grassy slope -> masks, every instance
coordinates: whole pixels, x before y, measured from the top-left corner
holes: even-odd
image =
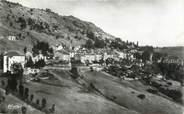
[[[164,48],[156,48],[155,51],[158,52],[165,53],[169,55],[176,56],[180,57],[180,58],[184,59],[184,47],[166,47]]]
[[[91,92],[85,92],[83,87],[79,85],[73,80],[70,77],[67,72],[63,71],[60,71],[52,70],[53,73],[59,77],[59,78],[61,82],[60,83],[64,86],[62,87],[55,86],[32,82],[25,85],[26,86],[30,88],[31,93],[35,93],[35,100],[38,99],[42,99],[43,97],[47,98],[47,105],[49,108],[52,104],[56,104],[56,111],[57,113],[68,114],[113,114],[139,114],[134,111],[129,110],[110,101],[101,96],[98,95]]]
[[[8,105],[14,105],[12,106],[19,105],[24,105],[25,103],[19,99],[14,96],[10,94],[8,95],[6,95],[6,97],[5,102],[1,103],[0,106],[0,112],[2,108],[3,109],[4,109],[8,111],[9,113],[13,111],[13,108],[12,110],[8,109]],[[40,114],[44,114],[38,110],[35,109],[31,107],[32,108],[27,108],[27,114],[34,114],[32,113]],[[1,96],[3,92],[4,94],[4,89],[3,91],[0,87],[0,94]],[[18,112],[21,113],[21,109],[18,109]]]
[[[114,82],[114,78],[107,78],[107,75],[97,72],[87,72],[85,75],[87,81],[92,82],[97,89],[104,95],[109,98],[114,99],[114,103],[115,102],[131,110],[134,110],[143,114],[182,114],[183,107],[177,104],[159,96],[151,94],[145,91],[139,91],[132,88],[128,85],[127,86],[123,86],[115,81]],[[145,99],[141,99],[136,96],[143,94],[146,96]]]

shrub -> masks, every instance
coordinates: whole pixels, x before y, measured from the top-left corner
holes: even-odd
[[[171,82],[167,82],[167,84],[171,86],[173,84]]]
[[[14,114],[18,114],[18,110],[15,109],[11,112]]]
[[[46,12],[52,13],[50,12],[52,12],[51,9],[47,8],[46,7]]]
[[[26,114],[27,110],[28,109],[24,106],[23,105],[21,109],[22,113],[22,114]]]
[[[2,79],[1,84],[4,88],[5,84],[4,79],[3,81]]]
[[[72,67],[71,71],[69,71],[73,74],[72,75],[71,74],[72,78],[77,79],[79,76],[78,72],[77,67]]]
[[[94,71],[93,67],[90,67],[90,71],[93,72]]]
[[[24,86],[20,84],[19,87],[19,93],[20,97],[23,97],[24,93]]]
[[[27,100],[29,96],[29,89],[27,88],[25,88],[24,99]]]
[[[37,106],[38,105],[39,107],[40,102],[38,98],[36,101]]]
[[[137,97],[143,100],[143,98],[144,100],[146,96],[143,94],[139,94]]]
[[[47,103],[46,99],[44,97],[42,100],[42,108],[45,108]]]
[[[33,101],[34,97],[33,93],[32,95],[31,93],[30,99],[31,103]]]
[[[147,89],[148,92],[153,94],[157,94],[158,92],[158,90],[154,89]]]

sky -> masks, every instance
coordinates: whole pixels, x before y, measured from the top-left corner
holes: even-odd
[[[17,2],[28,7],[44,9],[49,8],[54,11],[62,15],[72,15],[83,20],[92,22],[96,25],[104,30],[104,31],[122,39],[123,40],[127,40],[136,42],[138,41],[140,45],[166,46],[184,46],[184,0],[8,0],[13,2]]]

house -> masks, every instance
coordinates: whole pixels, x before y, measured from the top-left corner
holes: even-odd
[[[16,36],[8,36],[8,40],[12,41],[16,41],[17,40]]]
[[[70,61],[70,53],[66,52],[68,51],[62,50],[58,50],[60,51],[56,51],[54,55],[54,58],[60,60],[66,61]]]
[[[87,60],[90,64],[91,63],[96,60],[95,54],[87,53],[89,54],[82,55],[81,58],[80,58],[82,63],[85,63]]]
[[[62,50],[64,48],[63,45],[59,44],[55,46],[52,46],[53,50],[56,51]]]
[[[10,51],[9,51],[4,54],[3,59],[3,72],[6,73],[8,71],[12,71],[11,66],[15,63],[20,63],[24,69],[25,62],[25,58],[24,54],[21,53],[17,51],[12,51],[14,50]]]
[[[39,54],[35,56],[32,58],[32,59],[34,63],[40,60],[48,61],[47,60],[46,56],[42,55],[44,54]]]
[[[76,51],[80,50],[81,46],[77,46],[75,47],[74,48],[75,53]]]
[[[79,61],[81,61],[81,54],[78,53],[74,55],[74,60]]]
[[[38,69],[27,68],[24,70],[24,74],[27,75],[32,74],[36,74],[40,72],[40,70]]]
[[[95,57],[95,61],[99,62],[102,58],[103,60],[103,55],[101,54],[96,54]]]
[[[124,52],[115,51],[115,52],[118,56],[118,57],[123,59],[127,57],[127,54]]]
[[[103,55],[103,60],[105,60],[109,58],[114,58],[114,55],[110,53],[105,52]]]

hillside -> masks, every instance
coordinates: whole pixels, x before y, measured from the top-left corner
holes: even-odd
[[[4,0],[0,0],[0,51],[8,50],[12,49],[21,50],[26,46],[29,48],[37,41],[46,41],[50,43],[51,44],[63,44],[67,46],[67,47],[81,45],[85,44],[85,43],[88,39],[92,39],[94,42],[94,37],[105,41],[106,40],[112,39],[116,38],[104,32],[103,30],[96,26],[92,23],[84,21],[72,16],[62,16],[58,14],[53,12],[49,9],[37,9],[25,7],[17,3],[12,3]],[[8,40],[8,36],[14,36],[18,37],[16,41],[12,41]]]
[[[165,54],[171,55],[172,56],[176,56],[182,59],[184,59],[184,55],[183,57],[184,53],[183,50],[184,52],[184,47],[164,47],[162,48],[155,48],[155,51],[158,52]]]

